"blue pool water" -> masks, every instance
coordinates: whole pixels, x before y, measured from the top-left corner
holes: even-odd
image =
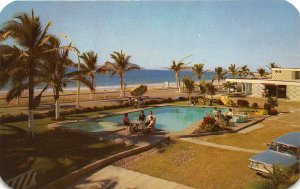
[[[179,131],[189,126],[197,121],[201,119],[207,114],[212,114],[213,110],[213,108],[204,108],[189,106],[191,107],[173,106],[168,106],[166,107],[161,107],[144,110],[146,117],[148,116],[150,111],[152,111],[156,118],[156,122],[155,127],[158,129],[162,129],[166,131]],[[113,122],[117,123],[122,124],[122,122],[124,115],[116,115],[114,116],[107,117],[99,120],[97,121]],[[141,112],[133,112],[128,114],[130,120],[137,120],[140,113]]]

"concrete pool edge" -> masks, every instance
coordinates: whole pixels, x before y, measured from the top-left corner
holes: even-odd
[[[148,109],[154,108],[156,107],[149,106],[148,108],[148,106],[144,108],[139,108],[132,110],[128,110],[113,112],[109,115],[100,115],[88,117],[83,119],[73,120],[69,120],[61,121],[53,123],[48,124],[47,127],[47,128],[51,130],[54,129],[58,129],[65,125],[78,122],[91,121],[97,121],[95,120],[100,119],[112,116],[119,115],[126,113],[129,113],[143,110]],[[167,104],[166,106],[168,106]]]
[[[189,137],[194,137],[203,136],[211,134],[216,134],[221,133],[219,134],[237,132],[253,125],[264,120],[266,118],[270,116],[268,115],[263,115],[265,116],[257,117],[253,117],[254,121],[252,121],[244,123],[239,123],[237,124],[242,126],[237,126],[233,127],[229,130],[212,132],[208,132],[204,131],[199,133],[193,133],[193,131],[197,128],[199,124],[203,119],[203,118],[198,120],[194,123],[179,131],[164,131],[166,136],[174,138]],[[212,106],[204,106],[194,105],[196,106],[184,105],[171,104],[167,103],[169,104],[157,104],[149,106],[145,106],[144,108],[140,108],[121,111],[114,112],[109,115],[101,115],[89,117],[78,121],[94,121],[98,119],[106,118],[112,116],[121,115],[125,113],[130,113],[155,108],[172,106],[187,107],[208,108],[212,108]],[[48,129],[55,129],[62,128],[64,125],[72,123],[77,122],[77,120],[68,120],[66,121],[58,122],[56,123],[48,124]],[[92,133],[90,134],[97,133],[105,133],[116,132],[125,129],[125,127],[121,128],[116,128],[116,129],[112,131],[106,130],[96,132],[80,131],[81,132]],[[223,106],[222,106],[218,108],[223,108],[225,109],[229,107]],[[74,131],[79,129],[72,129]]]
[[[257,117],[253,117],[251,121],[243,123],[235,123],[239,126],[230,127],[232,128],[229,130],[224,130],[220,131],[210,132],[205,131],[197,133],[193,133],[181,132],[182,131],[167,134],[166,136],[167,136],[173,139],[179,138],[196,137],[211,135],[219,135],[227,133],[237,133],[237,132],[252,126],[264,120],[269,117],[271,116],[269,115],[263,115],[265,116]],[[190,127],[195,127],[196,125],[196,123],[195,123],[190,126],[186,128],[186,129]],[[203,121],[202,120],[202,119],[198,121],[199,122]]]

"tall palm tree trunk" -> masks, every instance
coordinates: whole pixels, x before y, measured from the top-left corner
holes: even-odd
[[[59,99],[56,99],[55,102],[55,119],[59,119],[60,117],[60,108]]]
[[[120,86],[121,88],[120,97],[122,97],[124,92],[123,89],[123,78],[124,77],[120,76]]]
[[[180,83],[179,72],[176,73],[177,82],[178,92],[181,93]]]
[[[29,98],[28,109],[29,110],[28,117],[28,129],[29,135],[34,136],[33,128],[34,124],[33,119],[34,121],[34,89],[33,78],[30,73],[30,75],[28,80],[29,82],[29,90],[28,88],[29,96],[28,94]]]
[[[20,102],[20,97],[19,95],[16,99],[16,104],[18,105]]]
[[[94,93],[94,91],[92,89],[90,92],[90,99],[93,99]],[[94,77],[92,77],[90,78],[92,86],[94,86]]]
[[[55,118],[56,120],[60,118],[60,110],[59,95],[59,91],[58,89],[55,95]]]
[[[176,88],[178,88],[178,77],[176,72],[175,75]]]

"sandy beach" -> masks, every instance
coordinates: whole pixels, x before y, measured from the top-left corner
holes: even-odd
[[[119,88],[115,87],[116,88],[104,89],[98,86],[92,100],[90,97],[90,91],[82,86],[80,96],[80,107],[90,107],[99,106],[99,107],[112,105],[119,104],[121,100],[125,103],[130,95],[130,90],[134,88],[136,85],[132,86],[128,86],[124,97],[120,97],[120,93]],[[169,87],[163,87],[162,84],[156,84],[148,85],[148,91],[143,95],[146,99],[148,97],[152,99],[171,98],[175,98],[180,96],[187,97],[189,95],[182,90],[180,94],[174,84],[170,83]],[[0,115],[11,114],[13,115],[21,113],[27,114],[28,113],[26,92],[20,100],[18,105],[15,100],[8,104],[5,100],[5,94],[0,94]],[[60,101],[61,109],[64,110],[71,109],[76,107],[76,91],[73,87],[73,89],[66,88],[62,94],[61,92]],[[34,112],[46,112],[55,108],[54,103],[53,95],[52,91],[48,90],[43,95],[40,106]],[[281,111],[292,111],[300,108],[300,102],[298,102],[287,100],[279,100],[280,106]],[[266,101],[266,99],[246,98],[249,101],[250,105],[254,102],[257,102],[261,107]],[[221,95],[226,94],[226,90],[219,90],[215,96],[214,94],[214,99],[219,99]],[[198,96],[199,94],[197,87],[192,96]],[[231,99],[235,102],[242,97],[232,97]],[[220,89],[222,84],[225,81],[220,81]],[[218,87],[217,86],[217,82],[213,83]]]
[[[90,91],[85,87],[80,87],[80,106],[83,107],[106,106],[110,105],[117,104],[121,101],[127,101],[130,95],[130,91],[138,85],[130,85],[126,87],[125,97],[120,97],[120,86],[103,87],[99,86],[97,87],[92,99],[90,99]],[[163,83],[157,83],[153,84],[147,84],[148,88],[147,92],[142,96],[147,97],[154,99],[159,98],[175,98],[181,96],[186,97],[189,95],[182,90],[180,94],[176,87],[175,83],[169,83],[169,86],[164,86]],[[25,91],[19,101],[19,104],[16,104],[16,99],[9,103],[5,102],[6,91],[2,91],[0,95],[0,115],[11,114],[16,114],[23,113],[27,114],[28,109],[27,106],[27,92]],[[73,108],[75,108],[76,99],[77,95],[77,88],[65,88],[63,93],[61,93],[60,98],[61,109],[63,110]],[[43,94],[40,105],[36,110],[36,112],[46,112],[54,108],[54,104],[53,93],[51,90],[46,90]],[[192,95],[199,95],[197,87],[195,91]],[[35,95],[37,95],[40,90],[35,90]],[[221,85],[224,81],[221,81],[220,84]],[[217,85],[217,81],[213,84]],[[18,111],[15,111],[17,107]]]

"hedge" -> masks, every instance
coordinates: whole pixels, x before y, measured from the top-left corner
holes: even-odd
[[[246,100],[242,99],[238,99],[237,101],[237,105],[243,107],[249,107],[249,102]]]
[[[60,112],[61,116],[65,116],[68,115],[86,113],[91,112],[95,112],[104,110],[108,110],[126,107],[130,107],[130,105],[128,102],[124,103],[122,101],[122,103],[114,105],[107,106],[101,107],[103,106],[98,106],[82,108],[78,109],[73,109],[62,111]],[[8,114],[0,116],[0,123],[16,122],[21,121],[26,121],[28,120],[28,116],[27,114],[19,113],[21,114],[14,115]],[[145,105],[157,104],[164,103],[170,103],[175,101],[177,101],[171,98],[162,99],[164,98],[160,99],[152,99],[145,101]],[[34,113],[34,118],[37,119],[41,119],[49,117],[54,117],[55,115],[55,111],[53,110],[49,110],[48,112],[44,113]],[[185,98],[183,99],[179,99],[182,100],[186,100]]]

